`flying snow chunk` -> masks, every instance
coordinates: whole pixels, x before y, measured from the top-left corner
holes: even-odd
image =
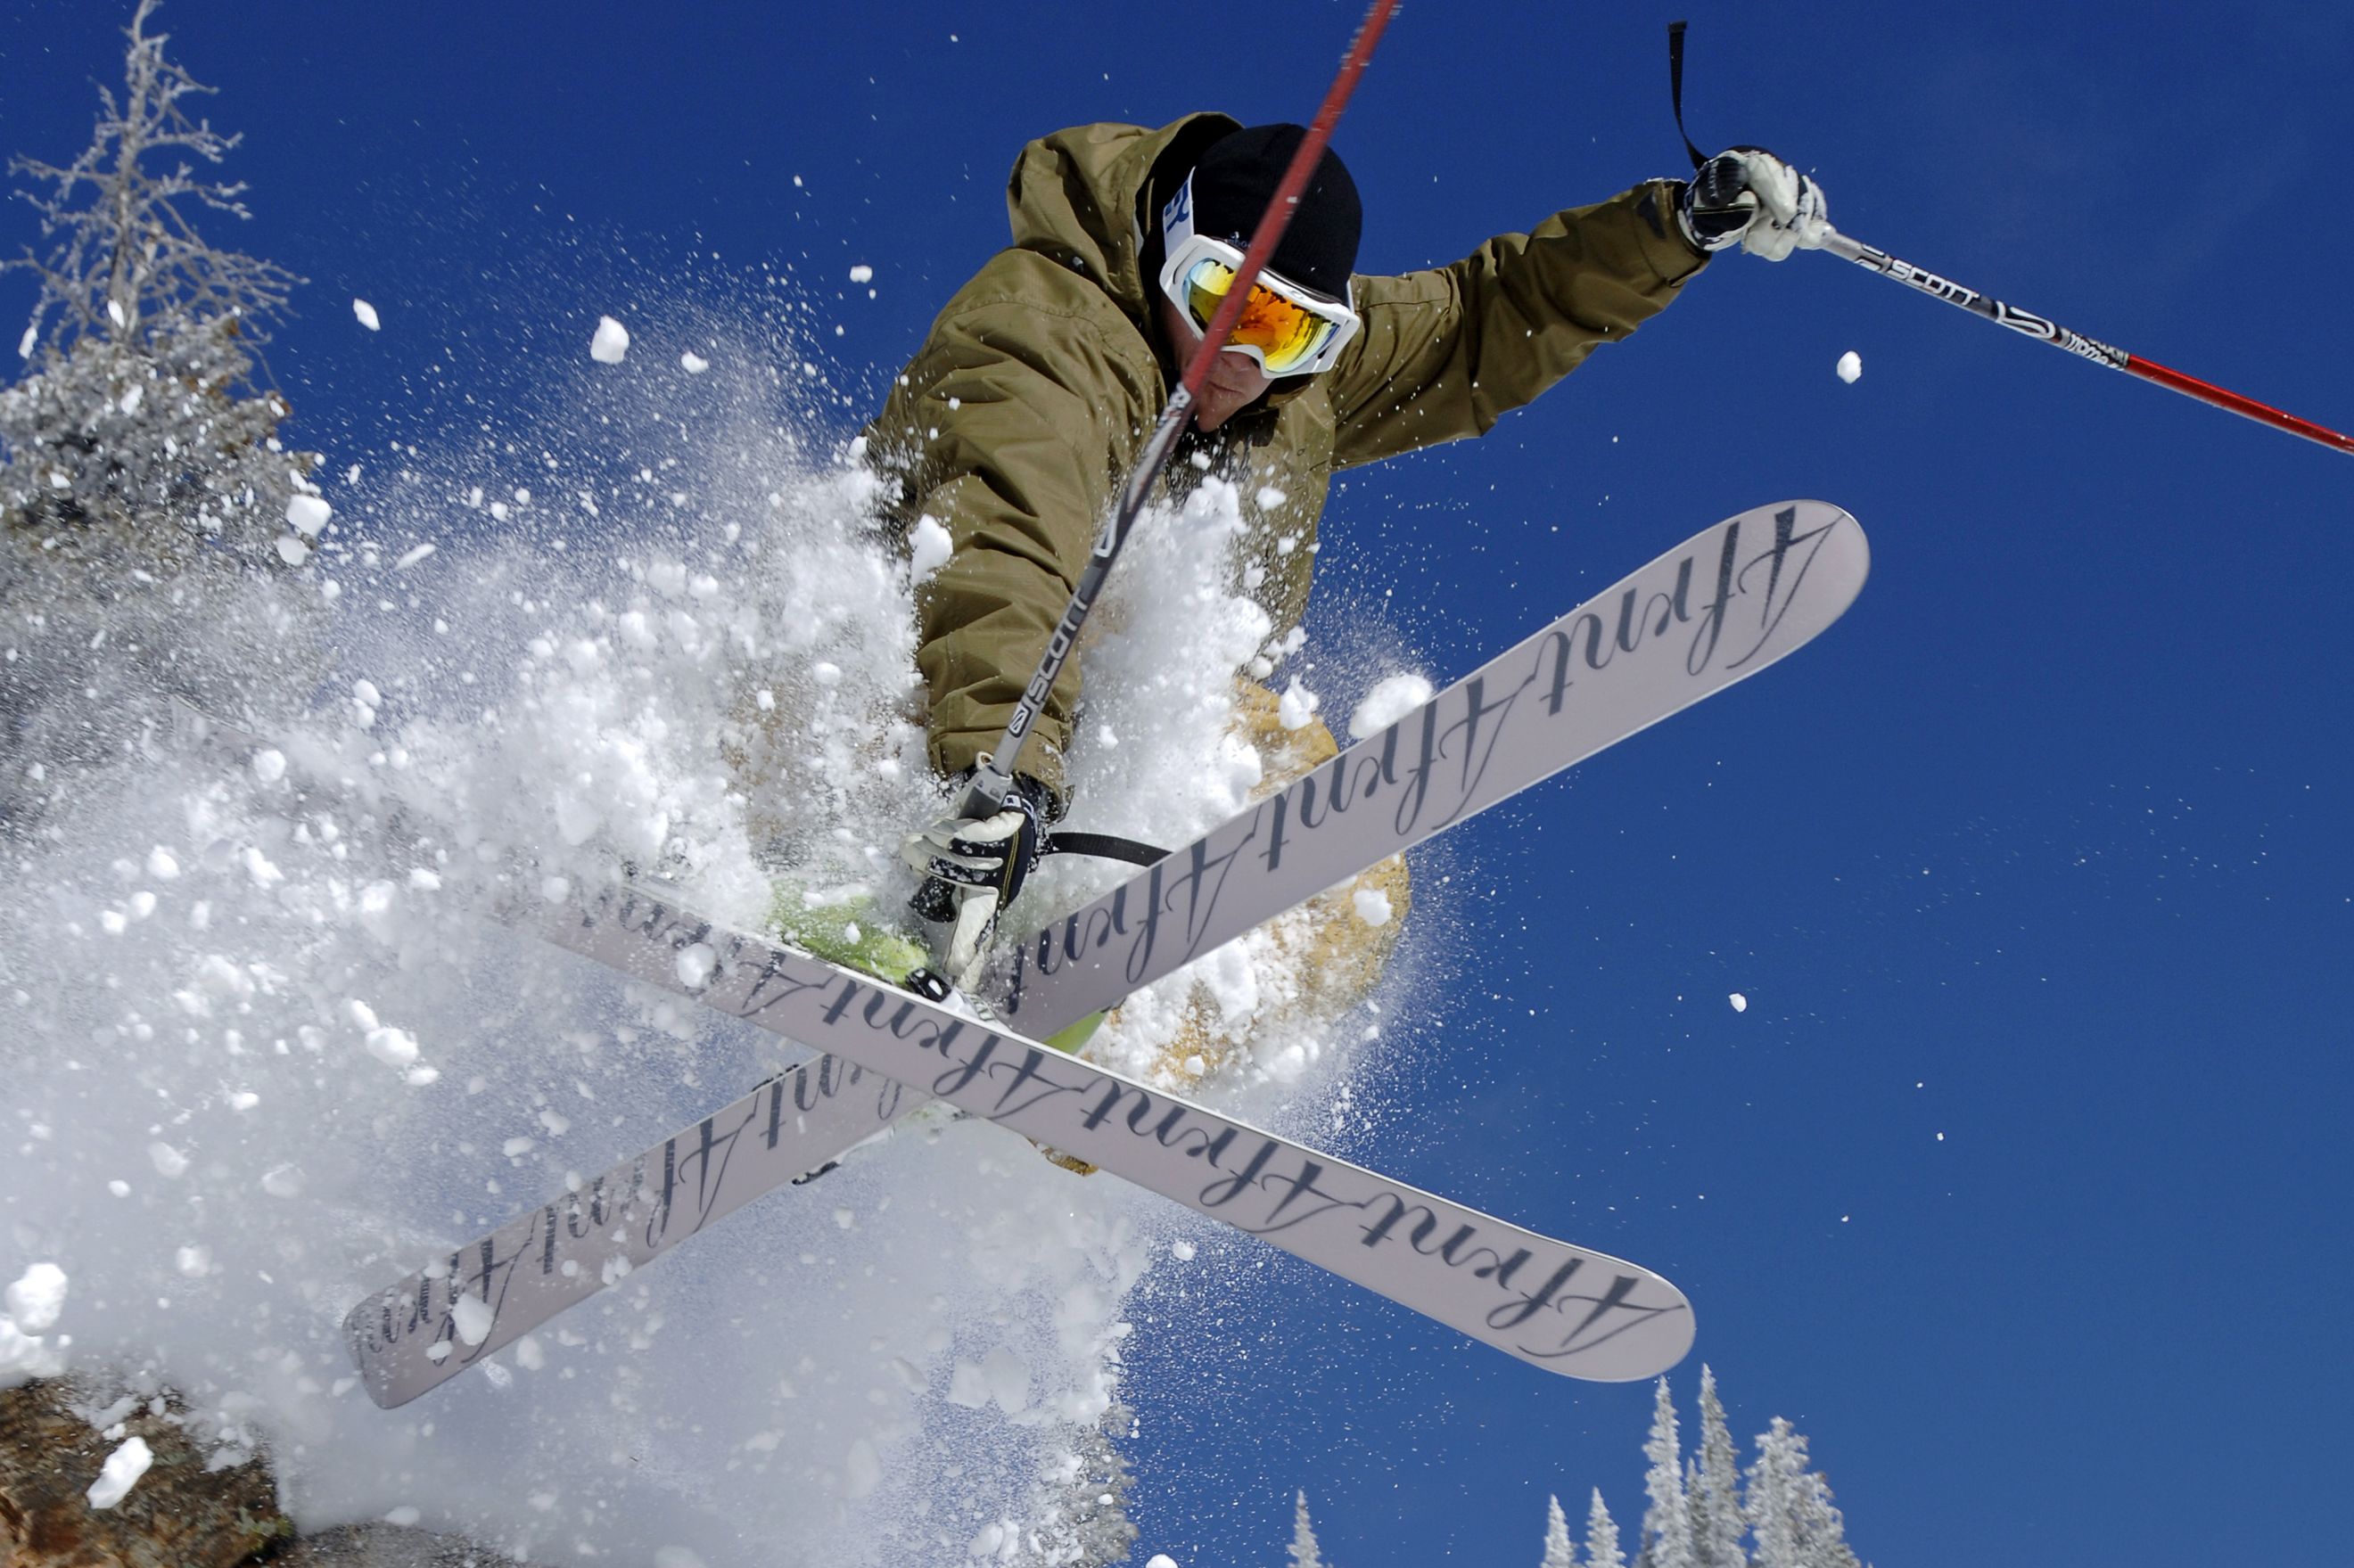
[[[376,308],[369,302],[355,297],[351,303],[355,316],[360,325],[371,332],[380,331],[380,321]]]
[[[37,326],[28,326],[20,339],[18,346],[18,358],[29,360],[37,343]]]
[[[434,543],[425,543],[415,546],[403,554],[395,563],[395,570],[404,571],[433,555],[439,547]]]
[[[388,1065],[398,1068],[408,1066],[416,1061],[420,1050],[414,1035],[406,1031],[390,1027],[378,1027],[369,1031],[365,1038],[365,1048],[373,1055]]]
[[[845,1493],[853,1500],[873,1495],[882,1480],[882,1467],[876,1451],[868,1440],[860,1437],[852,1444],[847,1455]]]
[[[1278,700],[1278,723],[1286,731],[1295,731],[1307,726],[1320,705],[1320,698],[1294,678]]]
[[[1362,740],[1384,729],[1428,702],[1435,693],[1428,678],[1416,672],[1391,675],[1377,683],[1352,713],[1348,726],[1351,737]]]
[[[865,264],[860,264],[851,267],[848,276],[852,282],[862,284],[871,281],[875,273],[872,266]]]
[[[689,987],[699,987],[709,978],[717,963],[717,954],[707,943],[695,943],[678,952],[675,961],[675,972],[681,984]]]
[[[119,1504],[153,1464],[153,1453],[143,1438],[132,1436],[106,1457],[98,1478],[87,1489],[88,1503],[92,1510],[109,1510]]]
[[[910,569],[913,579],[920,583],[929,577],[947,563],[953,552],[953,544],[947,529],[934,517],[927,514],[919,516],[910,536]]]
[[[1861,373],[1861,364],[1860,355],[1851,350],[1842,354],[1837,363],[1836,371],[1842,382],[1851,384],[1858,380]]]
[[[1744,994],[1737,991],[1729,994],[1728,1001],[1735,1012],[1744,1012],[1748,1005],[1748,1000]]]
[[[1353,893],[1352,903],[1356,916],[1368,927],[1377,927],[1386,925],[1393,916],[1393,907],[1386,892],[1377,888],[1359,888]]]
[[[683,369],[689,375],[702,375],[709,368],[709,361],[689,350],[682,354],[680,362]]]
[[[495,1314],[482,1296],[461,1292],[454,1299],[451,1309],[452,1320],[459,1335],[468,1346],[480,1346],[488,1336],[494,1323]]]
[[[306,561],[312,553],[310,546],[295,535],[284,535],[277,539],[275,547],[282,561],[290,567],[299,567]]]
[[[21,1330],[33,1333],[44,1332],[54,1325],[61,1315],[69,1278],[58,1265],[45,1262],[30,1265],[20,1277],[7,1287],[5,1298],[8,1314]]]
[[[598,362],[610,365],[622,363],[631,343],[630,334],[620,323],[610,316],[601,316],[590,346],[591,358]]]
[[[332,505],[320,497],[307,494],[297,494],[289,499],[285,511],[285,521],[306,539],[315,537],[331,517],[333,511]]]

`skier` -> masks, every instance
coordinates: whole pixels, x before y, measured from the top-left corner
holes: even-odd
[[[1007,722],[1071,596],[1102,522],[1217,307],[1304,131],[1200,112],[1158,129],[1104,123],[1061,131],[1025,146],[1008,182],[1013,239],[949,300],[866,433],[870,460],[896,490],[885,519],[904,540],[926,515],[946,528],[953,553],[919,596],[919,668],[928,690],[928,756],[955,794]],[[1204,390],[1167,482],[1191,487],[1205,473],[1230,479],[1257,506],[1241,546],[1240,578],[1278,629],[1298,625],[1308,595],[1314,532],[1332,471],[1486,430],[1668,304],[1713,252],[1735,245],[1773,260],[1822,241],[1826,205],[1815,183],[1768,152],[1739,147],[1708,161],[1691,181],[1653,179],[1595,206],[1559,212],[1528,234],[1500,235],[1455,265],[1397,276],[1355,275],[1362,212],[1354,181],[1328,148]],[[1066,666],[1020,758],[1016,787],[992,816],[946,816],[905,841],[902,855],[924,879],[917,906],[945,927],[944,972],[969,990],[1000,914],[1016,896],[1067,800],[1063,761],[1080,691],[1076,661]]]

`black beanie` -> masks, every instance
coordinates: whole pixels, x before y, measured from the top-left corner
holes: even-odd
[[[1202,154],[1192,174],[1194,229],[1246,248],[1307,131],[1297,124],[1270,124],[1237,130],[1215,141]],[[1337,154],[1327,146],[1269,265],[1283,279],[1336,301],[1345,298],[1361,237],[1362,209],[1356,185]]]

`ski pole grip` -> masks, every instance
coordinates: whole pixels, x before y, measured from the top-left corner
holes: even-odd
[[[993,815],[1002,806],[1015,784],[1012,772],[1001,770],[991,755],[984,753],[979,759],[966,793],[959,809],[960,815],[968,819],[976,819]]]

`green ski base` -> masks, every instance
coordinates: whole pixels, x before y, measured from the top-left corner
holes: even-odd
[[[872,900],[863,895],[836,903],[816,902],[798,884],[780,880],[776,885],[769,920],[770,930],[783,942],[825,960],[852,969],[895,986],[903,986],[911,971],[928,966],[932,959],[927,946],[878,916]],[[1106,1015],[1098,1012],[1077,1021],[1041,1042],[1051,1049],[1076,1055],[1094,1035]]]

